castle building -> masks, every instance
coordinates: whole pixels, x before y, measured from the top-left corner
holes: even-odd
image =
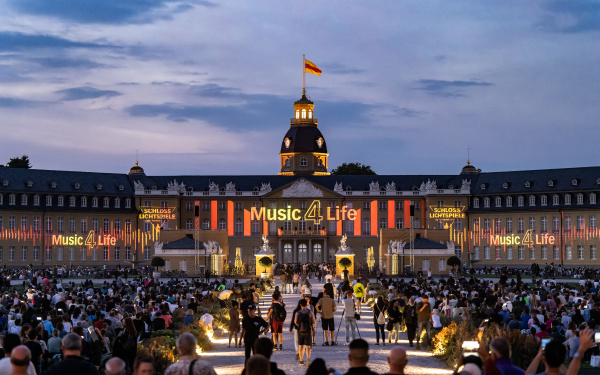
[[[335,255],[343,235],[355,255],[355,265],[376,265],[394,273],[408,265],[438,274],[448,271],[445,261],[454,254],[473,265],[509,265],[527,267],[533,263],[561,263],[566,267],[600,265],[597,260],[600,177],[600,167],[504,172],[481,172],[469,163],[459,171],[445,175],[380,175],[342,176],[329,174],[327,143],[318,126],[314,105],[304,94],[295,102],[293,116],[280,148],[281,170],[274,175],[150,176],[137,164],[127,173],[117,174],[25,169],[0,168],[0,264],[10,267],[62,265],[148,265],[154,255],[167,259],[166,269],[201,272],[208,267],[233,267],[236,262],[252,263],[266,236],[274,250],[274,261],[282,263],[335,262]]]

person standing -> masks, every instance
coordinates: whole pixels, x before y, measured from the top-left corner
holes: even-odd
[[[367,342],[362,339],[356,339],[351,342],[349,346],[350,351],[348,357],[350,364],[350,369],[344,375],[376,375],[378,374],[370,370],[367,366],[369,359],[369,355],[368,351],[369,347]]]
[[[413,297],[410,297],[408,303],[404,309],[403,313],[405,322],[407,329],[407,335],[409,342],[409,346],[412,347],[413,345],[413,341],[415,337],[416,330],[418,323],[415,301]]]
[[[261,333],[267,333],[269,325],[262,317],[256,316],[256,305],[248,305],[248,316],[242,320],[242,326],[245,332],[244,334],[245,356],[246,360],[250,359],[250,354],[253,350],[254,343]]]
[[[284,322],[286,318],[285,304],[283,303],[282,296],[279,292],[275,292],[272,297],[272,304],[268,311],[267,315],[266,320],[271,322],[271,328],[275,350],[277,350],[277,343],[279,340],[279,350],[282,350],[283,334],[282,335]]]
[[[360,281],[359,281],[355,284],[354,289],[354,295],[356,299],[357,303],[357,311],[360,315],[361,309],[361,302],[365,294],[365,290],[364,287]]]
[[[228,328],[229,332],[229,343],[228,348],[231,344],[232,336],[234,339],[235,347],[237,348],[241,346],[242,343],[238,344],[238,335],[240,332],[240,312],[238,309],[238,302],[234,300],[231,303],[231,307],[229,310],[230,323]]]
[[[381,332],[382,344],[385,345],[385,316],[386,306],[384,300],[383,302],[383,297],[379,296],[376,302],[372,307],[374,315],[373,319],[375,328],[376,336],[376,344],[374,345],[379,345],[380,334]]]
[[[402,321],[402,314],[400,311],[399,300],[395,300],[391,301],[387,311],[388,315],[389,323],[387,324],[391,324],[391,328],[389,335],[389,344],[392,340],[392,337],[395,333],[395,344],[399,343],[398,342],[400,326]]]
[[[99,373],[95,366],[92,362],[88,361],[81,356],[82,349],[83,349],[81,337],[76,333],[69,333],[63,337],[62,346],[63,359],[62,360],[51,365],[46,372],[46,375],[82,374],[91,375],[98,375]]]
[[[352,340],[356,339],[355,331],[356,329],[356,320],[355,316],[356,310],[356,303],[351,291],[348,290],[343,301],[344,305],[344,310],[345,332],[346,340],[345,345],[348,345],[350,343],[349,336],[349,327],[351,327],[352,333]]]
[[[308,309],[308,302],[303,298],[300,302],[301,310],[297,311],[294,318],[294,322],[298,330],[298,336],[299,354],[300,364],[304,364],[303,360],[305,350],[307,359],[306,363],[308,367],[310,364],[310,358],[312,346],[312,327],[316,322],[314,314]]]
[[[422,330],[426,328],[426,346],[429,346],[431,342],[431,306],[428,301],[428,297],[425,295],[422,296],[422,301],[417,304],[417,308],[418,328],[416,333],[417,345],[416,347],[418,351],[420,348],[420,341]]]
[[[325,341],[322,346],[329,346],[329,339],[331,336],[331,345],[337,345],[334,341],[334,334],[335,330],[334,321],[334,312],[337,311],[336,305],[334,300],[327,294],[324,287],[323,293],[323,297],[317,302],[316,307],[317,310],[321,315],[322,328],[325,336]]]
[[[281,291],[284,295],[286,292],[286,274],[287,273],[283,272],[282,273],[280,276],[281,283],[282,285]]]
[[[187,332],[181,334],[176,341],[176,349],[180,356],[179,360],[168,367],[164,373],[164,375],[187,375],[191,374],[196,375],[217,375],[212,365],[208,362],[204,360],[196,358],[197,340],[191,333]]]

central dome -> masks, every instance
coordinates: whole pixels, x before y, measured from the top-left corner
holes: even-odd
[[[327,153],[327,148],[326,143],[322,134],[318,128],[314,126],[305,126],[303,127],[291,127],[286,134],[282,142],[280,153],[292,153],[305,152]]]

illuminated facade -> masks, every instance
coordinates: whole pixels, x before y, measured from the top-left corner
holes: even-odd
[[[600,191],[600,167],[484,173],[467,164],[460,173],[447,175],[401,175],[339,176],[329,175],[325,138],[317,127],[313,103],[304,95],[294,105],[294,117],[280,147],[281,171],[273,175],[231,176],[148,176],[137,163],[128,174],[116,174],[0,168],[0,264],[18,267],[25,265],[122,265],[128,262],[144,265],[156,254],[167,258],[167,269],[182,269],[188,272],[221,262],[231,268],[236,263],[251,264],[262,243],[261,236],[266,235],[275,250],[275,262],[333,262],[342,235],[348,235],[347,245],[354,250],[356,266],[371,263],[393,267],[385,258],[389,241],[410,241],[410,227],[424,239],[454,244],[445,250],[437,247],[416,249],[414,262],[415,268],[431,269],[435,273],[446,272],[444,262],[452,252],[477,265],[511,265],[528,266],[532,263],[563,263],[567,266],[598,264],[596,251],[599,244],[597,195]],[[198,228],[201,242],[214,241],[219,242],[219,255],[189,245]],[[398,268],[410,263],[402,257],[396,257]]]

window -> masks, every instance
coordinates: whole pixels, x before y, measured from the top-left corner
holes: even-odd
[[[596,246],[592,245],[590,247],[590,260],[596,260]],[[1,247],[0,249],[0,261],[1,259]]]
[[[490,219],[488,218],[484,218],[484,233],[489,233],[490,229]]]
[[[242,212],[243,210],[243,202],[234,202],[234,211],[238,212]]]
[[[64,197],[62,196],[58,196],[57,199],[57,204],[59,207],[63,207],[64,205]]]
[[[226,211],[227,206],[226,202],[219,202],[218,205],[218,211],[222,212]]]
[[[35,261],[39,261],[40,259],[40,247],[38,246],[34,246],[33,249],[33,260]]]
[[[33,222],[33,230],[37,232],[39,232],[41,229],[41,218],[39,217],[34,217]]]
[[[108,261],[109,259],[109,247],[105,247],[107,246],[103,247],[103,260]]]
[[[305,158],[301,158],[300,161],[300,166],[303,167],[307,167],[308,165],[307,159]]]
[[[478,246],[475,246],[474,249],[474,260],[480,260],[480,251]]]
[[[185,226],[186,230],[190,230],[194,229],[193,226],[193,221],[190,219],[186,219],[186,223]]]
[[[85,218],[81,219],[81,231],[82,233],[86,233],[87,231],[87,220],[88,219]]]
[[[69,233],[75,233],[76,231],[76,229],[75,218],[70,218],[69,221]]]
[[[484,208],[489,208],[490,206],[490,199],[489,197],[485,197],[484,200]]]
[[[51,261],[52,259],[52,248],[51,246],[47,246],[45,252],[45,257],[46,261]],[[34,250],[35,252],[35,248],[34,246]],[[39,253],[39,249],[38,247],[38,251]]]
[[[571,205],[571,195],[569,194],[565,194],[565,200],[564,204],[567,205]]]
[[[210,228],[210,221],[207,219],[203,219],[202,225],[202,229],[205,230],[211,229]]]
[[[517,199],[517,203],[519,207],[525,206],[524,205],[524,198],[523,196],[519,196]]]
[[[485,260],[489,260],[490,258],[490,248],[489,246],[485,246],[484,249],[484,258]]]
[[[480,228],[480,223],[479,218],[475,218],[473,222],[473,231],[477,233],[479,232]]]
[[[115,198],[114,201],[114,207],[116,208],[120,208],[120,198]]]
[[[379,211],[387,211],[387,202],[385,201],[379,201]]]
[[[121,229],[120,223],[120,219],[115,219],[113,222],[113,231],[120,231]]]
[[[530,258],[531,260],[535,260],[535,247],[531,247],[530,250]]]
[[[495,257],[496,261],[501,260],[502,258],[502,248],[500,246],[496,246],[495,249]]]
[[[153,227],[151,222],[149,221],[145,221],[143,224],[143,231],[146,232],[151,232]]]
[[[494,230],[496,233],[500,233],[502,229],[501,224],[501,218],[495,218],[494,223]]]
[[[9,197],[9,205],[15,205],[16,198],[14,194],[10,194]]]
[[[0,230],[3,230],[4,229],[3,224],[3,218],[4,217],[0,216]]]
[[[71,261],[75,261],[75,250],[72,246],[69,250],[69,260]]]
[[[572,246],[568,245],[566,247],[565,245],[566,260],[572,260]]]
[[[370,202],[366,201],[364,202],[363,203],[363,211],[370,211]]]
[[[127,235],[131,234],[131,219],[126,219],[125,222],[125,232]]]
[[[120,247],[115,247],[114,250],[114,260],[119,260],[120,258]]]
[[[522,218],[518,218],[518,233],[524,233],[524,219]]]
[[[193,204],[192,202],[188,202],[185,204],[185,208],[186,212],[192,212],[193,210]]]
[[[590,198],[590,204],[596,204],[596,194],[594,193],[590,193],[589,200]],[[0,204],[1,202],[1,196],[0,198]]]
[[[110,219],[106,218],[103,221],[103,228],[104,234],[109,234],[110,232]]]
[[[14,230],[16,229],[15,216],[10,216],[9,219],[9,230]]]
[[[81,251],[81,260],[83,261],[87,260],[87,248],[85,247],[83,247]]]
[[[458,231],[462,231],[462,227],[463,227],[462,223],[462,219],[455,219],[454,222],[454,229]]]
[[[501,201],[502,201],[501,197],[496,197],[495,200],[495,206],[497,207],[501,207]]]
[[[367,235],[371,234],[370,233],[371,227],[371,223],[369,218],[365,218],[364,220],[363,218],[363,233]]]
[[[52,234],[52,219],[51,217],[47,217],[46,220],[46,233],[50,234],[51,232]]]
[[[97,208],[98,206],[98,199],[97,197],[93,197],[92,200],[92,206],[93,208]]]
[[[557,216],[554,216],[553,219],[552,229],[554,233],[558,233],[559,231],[560,224],[559,219]]]
[[[582,205],[584,203],[584,199],[583,194],[579,193],[578,195],[577,193],[577,203],[578,205]]]
[[[28,231],[28,217],[22,217],[21,220],[21,231],[25,231],[24,232]]]
[[[437,203],[437,207],[440,208],[444,206],[444,201],[442,200],[438,200]]]
[[[506,207],[512,207],[512,198],[513,197],[510,196],[506,197]]]
[[[63,256],[64,248],[62,247],[58,247],[57,250],[57,261],[63,261]]]
[[[508,247],[507,248],[507,260],[512,260],[513,258],[513,248],[514,247],[510,246]]]
[[[385,219],[380,219],[379,222],[379,229],[383,229],[387,228],[387,220]]]
[[[302,119],[306,119],[306,109],[302,109],[301,112],[301,117]]]
[[[130,198],[126,198],[125,201],[125,207],[126,209],[130,209],[131,207],[131,200]]]
[[[227,229],[226,223],[225,219],[219,219],[218,226],[218,228],[222,230]]]
[[[547,246],[542,246],[541,249],[541,258],[542,260],[546,260],[548,259],[547,256],[548,255],[547,252],[548,249]]]
[[[579,231],[583,230],[584,226],[584,220],[582,216],[577,216],[576,221],[576,227],[577,231]]]
[[[518,259],[520,260],[524,260],[524,246],[518,246]]]
[[[473,198],[473,207],[475,208],[479,208],[479,198]]]
[[[578,260],[584,260],[584,247],[580,245],[578,247]]]
[[[421,228],[421,226],[420,219],[418,219],[414,218],[412,222],[413,225],[411,226],[416,229]]]
[[[202,202],[201,207],[202,207],[202,211],[206,212],[210,211],[210,202]]]
[[[125,250],[125,260],[130,261],[131,259],[131,247],[126,247]],[[146,249],[145,254],[150,254],[150,248],[149,245]],[[150,258],[146,259],[147,260]]]
[[[87,197],[83,196],[85,197],[81,197],[81,207],[87,207]]]
[[[395,205],[396,207],[396,211],[402,211],[404,208],[404,202],[402,201],[396,201]]]
[[[149,246],[145,248],[144,255],[144,260],[150,260],[151,256],[151,249]],[[130,249],[129,252],[130,253],[131,253]]]
[[[535,232],[535,217],[529,217],[529,226],[528,230],[529,229]]]
[[[27,248],[28,247],[24,246],[22,248],[22,255],[21,260],[23,261],[27,261]]]
[[[301,233],[305,233],[307,229],[307,225],[305,220],[299,220],[297,223],[299,232]]]
[[[10,246],[9,249],[9,261],[14,261],[15,259],[15,250],[14,246]]]
[[[547,206],[547,197],[546,195],[542,195],[541,198],[541,203],[540,201],[541,206]]]
[[[554,194],[553,197],[553,205],[559,205],[559,196],[558,194]]]
[[[535,206],[536,204],[536,200],[534,195],[531,195],[529,198],[529,206]]]
[[[345,223],[345,230],[347,234],[349,234],[353,235],[354,233],[354,221],[352,220],[346,220]],[[338,235],[341,235],[341,233],[338,233]]]
[[[446,259],[440,259],[438,268],[439,272],[447,271],[446,270],[447,263]]]
[[[52,196],[48,195],[46,197],[46,206],[52,206]]]
[[[590,229],[596,229],[597,225],[596,215],[591,215],[589,218],[589,225]]]
[[[404,226],[403,219],[396,219],[396,229],[402,229]]]
[[[159,207],[164,208],[168,208],[168,201],[161,201],[161,206]]]
[[[235,234],[240,235],[244,234],[243,233],[243,223],[241,218],[237,218],[235,221],[235,226],[234,228]]]
[[[22,194],[21,197],[21,205],[26,206],[28,201],[27,196],[26,194]]]
[[[59,217],[57,220],[57,233],[61,234],[64,233],[64,219],[63,217]]]
[[[251,223],[251,233],[254,235],[260,234],[260,222],[257,220],[253,220]]]
[[[571,218],[570,216],[566,216],[565,219],[565,224],[564,226],[566,231],[570,231],[571,229]]]
[[[547,233],[548,229],[547,224],[547,216],[546,218],[545,216],[541,218],[541,232],[543,233]]]
[[[512,233],[513,228],[512,227],[512,218],[506,218],[506,224],[505,228],[507,233]]]
[[[554,260],[560,260],[560,253],[559,248],[558,246],[554,246],[553,249],[553,256]]]
[[[94,230],[94,232],[98,232],[99,228],[98,220],[97,218],[93,218],[92,221],[92,230]]]

